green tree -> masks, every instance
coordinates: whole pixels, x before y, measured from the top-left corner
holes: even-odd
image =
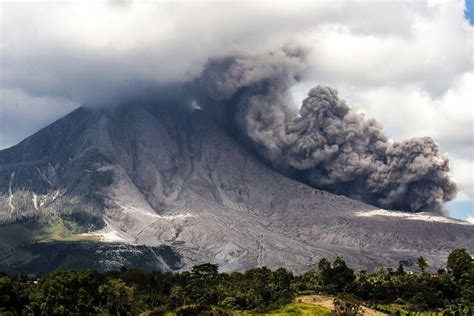
[[[33,293],[32,301],[38,306],[41,315],[63,315],[76,314],[87,315],[96,314],[98,303],[97,296],[97,290],[99,286],[99,280],[97,272],[91,271],[57,270],[47,275],[39,281],[38,285]]]
[[[331,264],[326,258],[322,258],[319,262],[318,264],[319,272],[321,279],[322,282],[324,286],[328,286],[332,281],[332,276],[333,276]]]
[[[327,291],[333,293],[340,293],[347,292],[353,289],[354,285],[355,276],[353,270],[348,267],[342,257],[337,257],[332,264],[325,258],[321,259],[318,265],[320,272],[321,279],[324,286]]]
[[[333,263],[333,273],[335,274],[334,279],[334,283],[338,291],[339,292],[347,292],[352,290],[355,278],[354,271],[348,267],[342,257],[337,257]]]
[[[422,273],[424,273],[426,269],[428,266],[428,265],[425,259],[423,258],[425,257],[420,256],[416,261],[417,266],[419,267]]]
[[[472,258],[466,250],[467,249],[461,248],[463,249],[456,249],[450,253],[448,257],[447,266],[448,271],[452,274],[455,280],[459,280],[463,274],[468,272],[472,269],[474,264]]]
[[[185,286],[186,297],[190,299],[190,303],[199,304],[197,305],[207,306],[217,304],[218,300],[217,286],[218,282],[218,266],[214,264],[209,263],[205,263],[200,265],[194,266],[191,271],[190,279]]]
[[[0,315],[7,314],[8,311],[14,314],[20,314],[25,304],[29,303],[28,302],[27,298],[23,296],[19,287],[18,283],[8,276],[0,276]]]
[[[128,315],[132,313],[134,302],[134,293],[133,288],[127,286],[123,280],[114,278],[109,278],[107,282],[99,287],[99,294],[101,298],[109,313],[120,316],[121,315]]]
[[[320,290],[321,290],[322,284],[321,278],[319,272],[318,274],[317,270],[313,269],[303,274],[304,275],[295,276],[295,280],[292,285],[293,285],[293,289],[298,292],[305,291],[311,291],[316,292]]]
[[[186,294],[181,286],[177,285],[175,285],[171,288],[169,298],[170,298],[170,302],[173,307],[177,307],[178,306],[183,305],[187,302],[185,302]]]
[[[399,262],[399,263],[396,273],[399,275],[404,275],[405,273],[402,263],[403,262]]]
[[[197,265],[192,268],[192,272],[195,276],[204,277],[214,277],[218,275],[218,266],[214,264],[208,263],[203,264]]]

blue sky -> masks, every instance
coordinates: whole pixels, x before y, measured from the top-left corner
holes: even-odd
[[[468,21],[473,25],[474,25],[474,0],[466,0],[466,5],[465,16]]]
[[[447,203],[447,206],[450,211],[450,215],[455,218],[468,219],[469,217],[471,221],[474,220],[474,203],[471,201],[454,201]]]

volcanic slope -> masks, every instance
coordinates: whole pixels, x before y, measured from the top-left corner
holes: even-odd
[[[201,262],[218,263],[222,271],[241,270],[258,266],[285,267],[297,272],[307,271],[323,257],[332,258],[341,254],[354,268],[371,269],[379,265],[396,266],[401,259],[410,266],[422,254],[433,268],[440,267],[453,248],[464,247],[474,253],[474,226],[469,223],[427,213],[407,213],[382,210],[355,200],[314,189],[274,171],[230,135],[212,116],[201,110],[185,110],[180,107],[133,104],[114,108],[94,109],[80,108],[10,148],[0,151],[0,248],[0,266],[13,271],[32,270],[35,262],[43,262],[51,252],[61,253],[80,244],[90,245],[84,251],[93,252],[88,262],[79,264],[81,259],[69,252],[55,265],[48,265],[46,269],[58,267],[88,266],[104,270],[145,260],[124,253],[147,253],[145,268],[168,270],[182,269]],[[120,253],[112,250],[120,246]]]

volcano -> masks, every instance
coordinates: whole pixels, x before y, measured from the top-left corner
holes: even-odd
[[[474,253],[474,225],[439,215],[385,210],[342,196],[315,189],[272,169],[239,139],[233,136],[223,122],[204,110],[142,102],[134,102],[126,105],[96,109],[80,108],[10,148],[0,151],[0,270],[41,273],[57,268],[95,268],[101,270],[114,269],[124,265],[134,265],[151,270],[181,270],[202,262],[217,263],[222,271],[233,271],[262,266],[273,268],[284,267],[296,272],[307,271],[321,259],[342,256],[355,268],[371,270],[380,265],[395,267],[402,260],[407,266],[413,265],[417,257],[424,256],[431,268],[441,267],[449,253],[455,248],[463,247]]]

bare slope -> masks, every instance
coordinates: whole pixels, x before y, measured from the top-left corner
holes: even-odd
[[[79,109],[13,147],[0,152],[0,219],[3,223],[16,222],[47,226],[52,222],[63,221],[76,234],[100,237],[102,241],[151,246],[168,245],[183,257],[178,268],[205,261],[217,262],[224,270],[237,270],[263,265],[273,267],[284,266],[297,271],[307,270],[321,258],[342,255],[355,267],[369,269],[379,264],[396,266],[399,260],[413,260],[422,254],[433,267],[439,266],[454,247],[465,247],[474,252],[474,226],[464,222],[426,214],[407,214],[384,211],[358,201],[316,190],[277,173],[261,162],[238,142],[228,135],[223,127],[202,111],[188,112],[167,107],[134,105],[97,111]]]

